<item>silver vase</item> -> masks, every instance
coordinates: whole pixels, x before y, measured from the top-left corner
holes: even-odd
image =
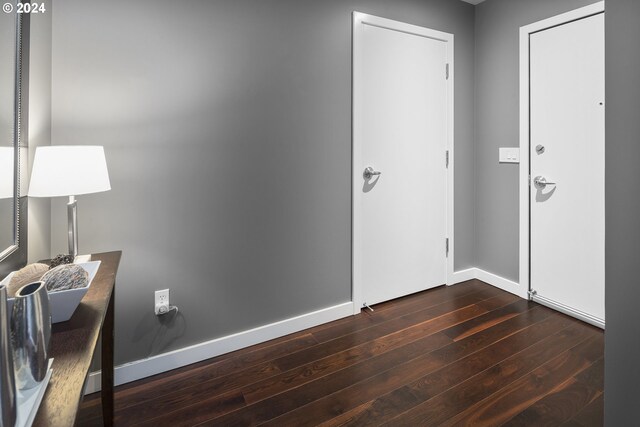
[[[18,389],[28,389],[34,387],[44,380],[47,372],[48,365],[49,345],[51,333],[51,318],[49,304],[49,297],[44,282],[35,282],[24,286],[17,291],[13,306],[11,319],[12,337],[16,382]]]
[[[11,345],[8,307],[7,304],[7,291],[6,286],[0,284],[0,427],[14,427],[17,415],[16,396],[16,390],[14,376],[14,367]]]

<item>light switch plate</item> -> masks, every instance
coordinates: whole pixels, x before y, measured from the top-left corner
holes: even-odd
[[[499,163],[520,163],[520,149],[517,147],[499,147]]]

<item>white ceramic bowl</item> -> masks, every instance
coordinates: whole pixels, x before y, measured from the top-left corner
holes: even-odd
[[[64,290],[53,292],[49,292],[50,307],[52,318],[52,323],[64,322],[69,320],[75,311],[80,302],[89,289],[94,278],[99,268],[101,261],[92,261],[78,264],[88,272],[89,276],[89,282],[87,286],[82,288]],[[0,283],[8,285],[15,272],[12,272]],[[8,298],[8,309],[10,314],[12,309],[14,298]]]

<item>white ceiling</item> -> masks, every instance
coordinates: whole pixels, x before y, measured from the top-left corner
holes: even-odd
[[[471,4],[476,5],[484,1],[485,0],[461,0]]]

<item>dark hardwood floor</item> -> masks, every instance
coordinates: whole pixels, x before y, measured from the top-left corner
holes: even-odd
[[[601,330],[529,301],[523,300],[476,280],[450,287],[441,287],[375,306],[375,312],[367,312],[116,388],[116,426],[243,426],[250,425],[295,426],[379,425],[400,426],[474,425],[487,426],[601,426],[603,418],[604,335]],[[84,426],[100,425],[100,400],[94,395],[85,398],[78,424]]]

